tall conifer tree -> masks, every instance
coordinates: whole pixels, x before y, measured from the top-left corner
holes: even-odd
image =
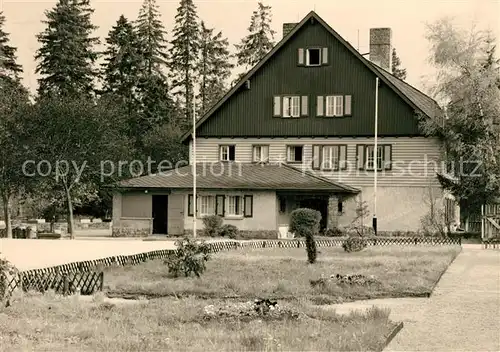
[[[110,31],[106,40],[107,45],[104,54],[105,63],[102,64],[103,84],[103,91],[106,93],[113,93],[124,98],[128,106],[133,103],[135,97],[135,93],[138,83],[140,68],[139,69],[140,60],[138,44],[138,40],[133,25],[121,14],[116,24]]]
[[[272,18],[271,7],[259,2],[258,5],[258,9],[253,12],[250,25],[248,28],[249,34],[241,40],[240,44],[235,45],[237,52],[237,63],[247,71],[258,63],[275,45],[274,39],[275,31],[271,29]]]
[[[192,0],[181,0],[175,18],[175,26],[173,31],[172,50],[172,56],[169,63],[169,66],[172,79],[172,88],[175,95],[181,98],[184,104],[184,120],[182,123],[184,127],[190,126],[192,119],[192,106],[195,95],[195,88],[197,81],[197,70],[199,57],[200,43],[200,38],[198,18],[196,7]]]
[[[199,95],[200,107],[199,111],[203,114],[225,94],[227,87],[227,80],[231,74],[231,70],[234,66],[231,62],[231,56],[228,49],[229,44],[227,38],[223,37],[221,31],[214,35],[214,29],[207,28],[202,20],[201,25],[200,50],[200,60],[198,69],[200,80],[200,90]]]
[[[22,67],[16,62],[16,53],[17,49],[9,45],[9,34],[4,31],[5,17],[1,11],[0,14],[0,78],[4,78],[7,77],[13,80],[18,80],[20,75],[23,71]]]
[[[51,94],[66,95],[91,96],[94,91],[95,79],[98,70],[94,67],[98,55],[93,46],[99,43],[98,38],[92,36],[93,32],[97,27],[92,24],[91,17],[93,10],[90,6],[90,0],[59,0],[53,8],[45,13],[47,18],[45,30],[36,36],[41,45],[35,57],[39,62],[36,70],[42,77],[39,81],[39,87],[38,92],[40,96]]]
[[[392,53],[392,74],[398,78],[402,80],[406,80],[407,73],[406,69],[402,68],[401,65],[401,61],[396,52],[396,48],[393,48]]]

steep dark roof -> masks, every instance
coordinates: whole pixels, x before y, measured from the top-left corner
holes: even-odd
[[[430,97],[414,87],[402,80],[396,77],[392,74],[379,66],[366,59],[363,60],[367,61],[371,65],[381,74],[388,80],[401,92],[416,106],[426,115],[430,117],[434,117],[440,115],[441,109],[436,101]]]
[[[410,85],[396,78],[392,74],[373,64],[362,56],[354,47],[345,40],[319,16],[313,11],[312,11],[299,23],[260,61],[231,89],[208,111],[197,121],[196,128],[203,124],[215,111],[235,93],[242,87],[244,83],[252,77],[267,61],[273,57],[275,53],[297,33],[308,21],[313,20],[317,21],[325,28],[339,41],[360,60],[377,76],[392,89],[408,104],[414,109],[421,112],[429,117],[435,117],[439,112],[439,107],[434,100]],[[185,142],[192,137],[192,132],[187,132],[182,136],[182,141]]]
[[[281,190],[326,191],[352,193],[359,193],[358,189],[314,175],[309,172],[300,170],[285,164],[280,165],[235,163],[198,163],[197,168],[197,188],[202,189],[234,189],[269,190]],[[164,172],[160,174],[149,175],[120,181],[117,187],[129,189],[161,189],[165,188],[176,189],[189,189],[193,187],[192,166],[187,166]]]

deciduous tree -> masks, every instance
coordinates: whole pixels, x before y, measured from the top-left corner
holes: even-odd
[[[33,176],[45,190],[45,194],[50,196],[51,204],[58,205],[64,204],[66,208],[68,217],[68,232],[74,236],[73,217],[74,207],[89,201],[96,199],[99,187],[102,183],[114,181],[116,179],[103,177],[109,174],[111,165],[115,168],[115,177],[119,160],[127,160],[130,151],[128,140],[123,134],[123,121],[124,111],[111,99],[100,98],[96,103],[93,99],[47,97],[38,101],[34,109],[31,119],[32,142],[30,147],[35,154],[34,164],[27,165],[27,172]],[[35,170],[34,165],[44,160],[41,170]]]
[[[23,71],[21,66],[17,63],[16,48],[9,45],[9,35],[4,30],[5,18],[0,11],[0,151],[0,189],[4,220],[6,224],[6,237],[12,237],[11,214],[11,204],[12,198],[20,192],[25,184],[26,179],[23,177],[20,166],[26,157],[25,146],[22,136],[24,129],[26,112],[29,107],[29,96],[27,90],[21,85],[19,75]]]
[[[430,61],[437,70],[434,92],[436,99],[442,102],[447,115],[437,119],[422,119],[422,125],[428,133],[441,136],[446,146],[446,158],[452,169],[440,174],[439,179],[442,185],[447,189],[459,200],[461,205],[469,214],[476,211],[481,205],[496,200],[500,195],[500,120],[499,62],[496,57],[491,33],[474,28],[469,32],[461,30],[447,17],[428,26],[427,38],[432,46]]]

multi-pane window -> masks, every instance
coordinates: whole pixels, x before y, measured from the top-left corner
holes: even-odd
[[[200,205],[199,209],[200,213],[200,216],[206,216],[215,215],[215,196],[200,196],[199,201],[200,201]]]
[[[338,116],[343,116],[344,114],[344,97],[339,95],[334,95],[336,96],[326,96],[326,111],[325,115],[329,117]]]
[[[225,215],[234,216],[242,216],[243,214],[243,197],[239,196],[227,196],[227,210]]]
[[[292,117],[296,118],[302,116],[308,116],[309,111],[308,104],[308,96],[290,95],[286,95],[284,96],[274,96],[273,101],[273,116],[280,117]]]
[[[317,96],[316,103],[316,115],[319,116],[333,117],[350,116],[352,113],[352,95],[329,95],[327,96]]]
[[[287,161],[290,162],[302,162],[303,158],[303,146],[288,146],[287,149]]]
[[[269,158],[269,146],[267,145],[255,145],[257,146],[253,146],[253,162],[268,162]]]
[[[371,170],[371,171],[375,170],[375,165],[377,168],[377,170],[392,170],[392,146],[387,144],[377,145],[377,157],[375,162],[375,149],[374,145],[357,145],[357,149],[356,153],[357,157],[357,163],[358,169]]]
[[[312,168],[318,170],[343,170],[347,169],[347,145],[335,144],[337,145],[312,145],[312,151],[313,157]]]
[[[368,146],[366,150],[366,166],[367,170],[374,170],[375,151],[375,147],[373,146]],[[377,146],[377,156],[376,154],[377,162],[377,169],[382,169],[383,161],[383,146]]]
[[[322,150],[322,168],[325,169],[338,169],[339,161],[339,147],[337,146],[324,146]]]
[[[230,195],[218,194],[216,195],[198,195],[196,205],[198,218],[213,215],[217,215],[222,217],[229,216],[253,217],[253,195]],[[188,216],[194,216],[193,201],[193,194],[188,194]]]
[[[300,115],[300,96],[287,96],[283,97],[283,117],[299,117]]]
[[[221,145],[219,149],[220,157],[220,161],[235,161],[235,146],[233,145]]]

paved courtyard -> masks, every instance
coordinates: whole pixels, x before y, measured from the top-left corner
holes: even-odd
[[[97,259],[119,255],[128,255],[141,253],[149,251],[175,248],[174,241],[144,241],[136,239],[82,239],[68,240],[0,239],[0,255],[8,260],[12,263],[20,270],[25,270],[48,267],[74,262]]]
[[[404,322],[404,327],[384,351],[423,351],[456,352],[460,351],[475,352],[500,351],[500,250],[489,249],[485,250],[477,246],[464,246],[462,253],[455,260],[442,277],[432,296],[428,299],[385,299],[366,301],[361,301],[332,306],[341,314],[356,309],[365,309],[372,306],[387,307],[391,309],[391,319]]]

